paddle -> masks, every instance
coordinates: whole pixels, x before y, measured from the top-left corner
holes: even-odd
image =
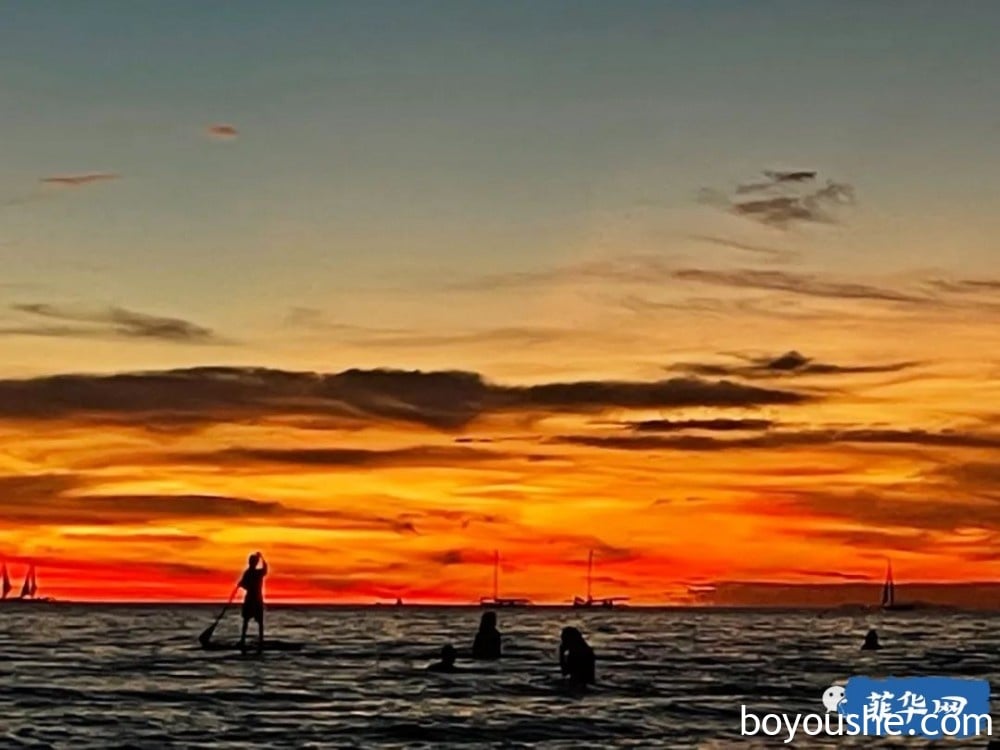
[[[219,623],[238,592],[239,588],[239,583],[236,584],[227,602],[214,622],[200,634],[199,641],[203,647],[207,648],[214,632]]]

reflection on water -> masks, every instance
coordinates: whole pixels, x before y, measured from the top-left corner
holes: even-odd
[[[283,748],[492,746],[713,748],[781,745],[740,738],[740,704],[755,712],[822,712],[820,695],[831,682],[854,674],[975,676],[995,681],[1000,644],[995,619],[977,614],[902,614],[854,617],[800,613],[526,610],[499,612],[505,658],[475,674],[427,674],[423,669],[449,640],[467,654],[478,624],[481,610],[401,608],[279,608],[269,611],[268,628],[275,637],[308,642],[305,652],[265,654],[262,658],[197,650],[196,635],[215,617],[213,607],[88,607],[67,605],[0,608],[0,746],[89,749],[129,746],[149,748]],[[580,697],[563,692],[558,686],[557,645],[562,625],[578,624],[597,653],[599,687]],[[871,739],[803,739],[802,747],[861,747],[900,746]],[[858,651],[868,626],[877,626],[885,649],[873,654]],[[227,640],[237,634],[238,618],[230,614],[216,633]],[[983,739],[972,743],[947,742],[946,747],[985,747]],[[907,739],[905,747],[929,746]]]

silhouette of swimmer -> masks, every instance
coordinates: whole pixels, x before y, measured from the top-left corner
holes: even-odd
[[[244,573],[238,585],[246,591],[242,606],[242,616],[243,620],[240,641],[240,649],[245,650],[248,625],[250,620],[256,620],[258,624],[258,651],[262,651],[264,638],[264,617],[263,580],[268,571],[268,566],[261,553],[257,552],[249,556],[247,569]]]
[[[572,684],[581,686],[596,683],[595,668],[595,656],[593,650],[586,642],[579,630],[574,627],[565,627],[562,632],[559,653],[561,673]]]
[[[443,647],[441,653],[441,660],[434,664],[430,665],[427,669],[432,672],[450,673],[460,671],[455,665],[455,661],[457,657],[457,653],[454,647],[449,644]]]
[[[475,637],[472,649],[472,658],[479,660],[493,660],[501,658],[501,635],[496,626],[497,617],[495,612],[487,612],[482,615],[479,629]]]
[[[881,645],[879,643],[877,631],[874,629],[870,629],[866,635],[861,650],[877,650],[881,649]]]

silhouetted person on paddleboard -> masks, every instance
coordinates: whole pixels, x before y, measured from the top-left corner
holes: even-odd
[[[866,635],[861,650],[880,650],[881,646],[878,639],[878,635],[876,630],[870,629]]]
[[[487,612],[482,615],[479,629],[475,637],[472,649],[472,658],[479,660],[494,660],[501,658],[501,635],[496,626],[497,617],[495,612]]]
[[[565,627],[562,632],[559,654],[561,672],[571,685],[582,686],[596,683],[595,666],[595,656],[593,650],[586,642],[579,630],[574,627]]]
[[[258,651],[263,651],[264,629],[263,581],[268,571],[268,565],[259,551],[249,556],[248,566],[239,583],[239,587],[246,591],[242,606],[242,626],[240,642],[240,649],[245,651],[248,624],[251,619],[256,620],[258,624]]]
[[[448,673],[460,671],[455,665],[455,661],[457,657],[457,653],[455,648],[450,644],[443,647],[441,653],[441,660],[438,662],[429,666],[427,671]]]

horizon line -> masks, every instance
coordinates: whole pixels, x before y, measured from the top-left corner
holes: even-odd
[[[873,612],[889,611],[879,604],[860,602],[797,603],[766,603],[652,602],[618,605],[612,607],[594,606],[576,606],[571,602],[541,602],[515,606],[495,606],[471,602],[427,601],[423,600],[398,603],[391,601],[299,600],[289,599],[266,602],[268,608],[287,608],[400,609],[404,608],[498,610],[560,609],[608,612],[618,612],[632,610],[761,610],[785,611],[800,610],[861,610]],[[26,598],[13,597],[0,600],[0,607],[6,605],[107,606],[142,606],[213,607],[221,605],[217,599],[180,600],[158,599],[90,599]],[[960,603],[930,602],[912,602],[933,609],[947,609],[969,611],[1000,611],[1000,602],[986,606],[972,606]]]

